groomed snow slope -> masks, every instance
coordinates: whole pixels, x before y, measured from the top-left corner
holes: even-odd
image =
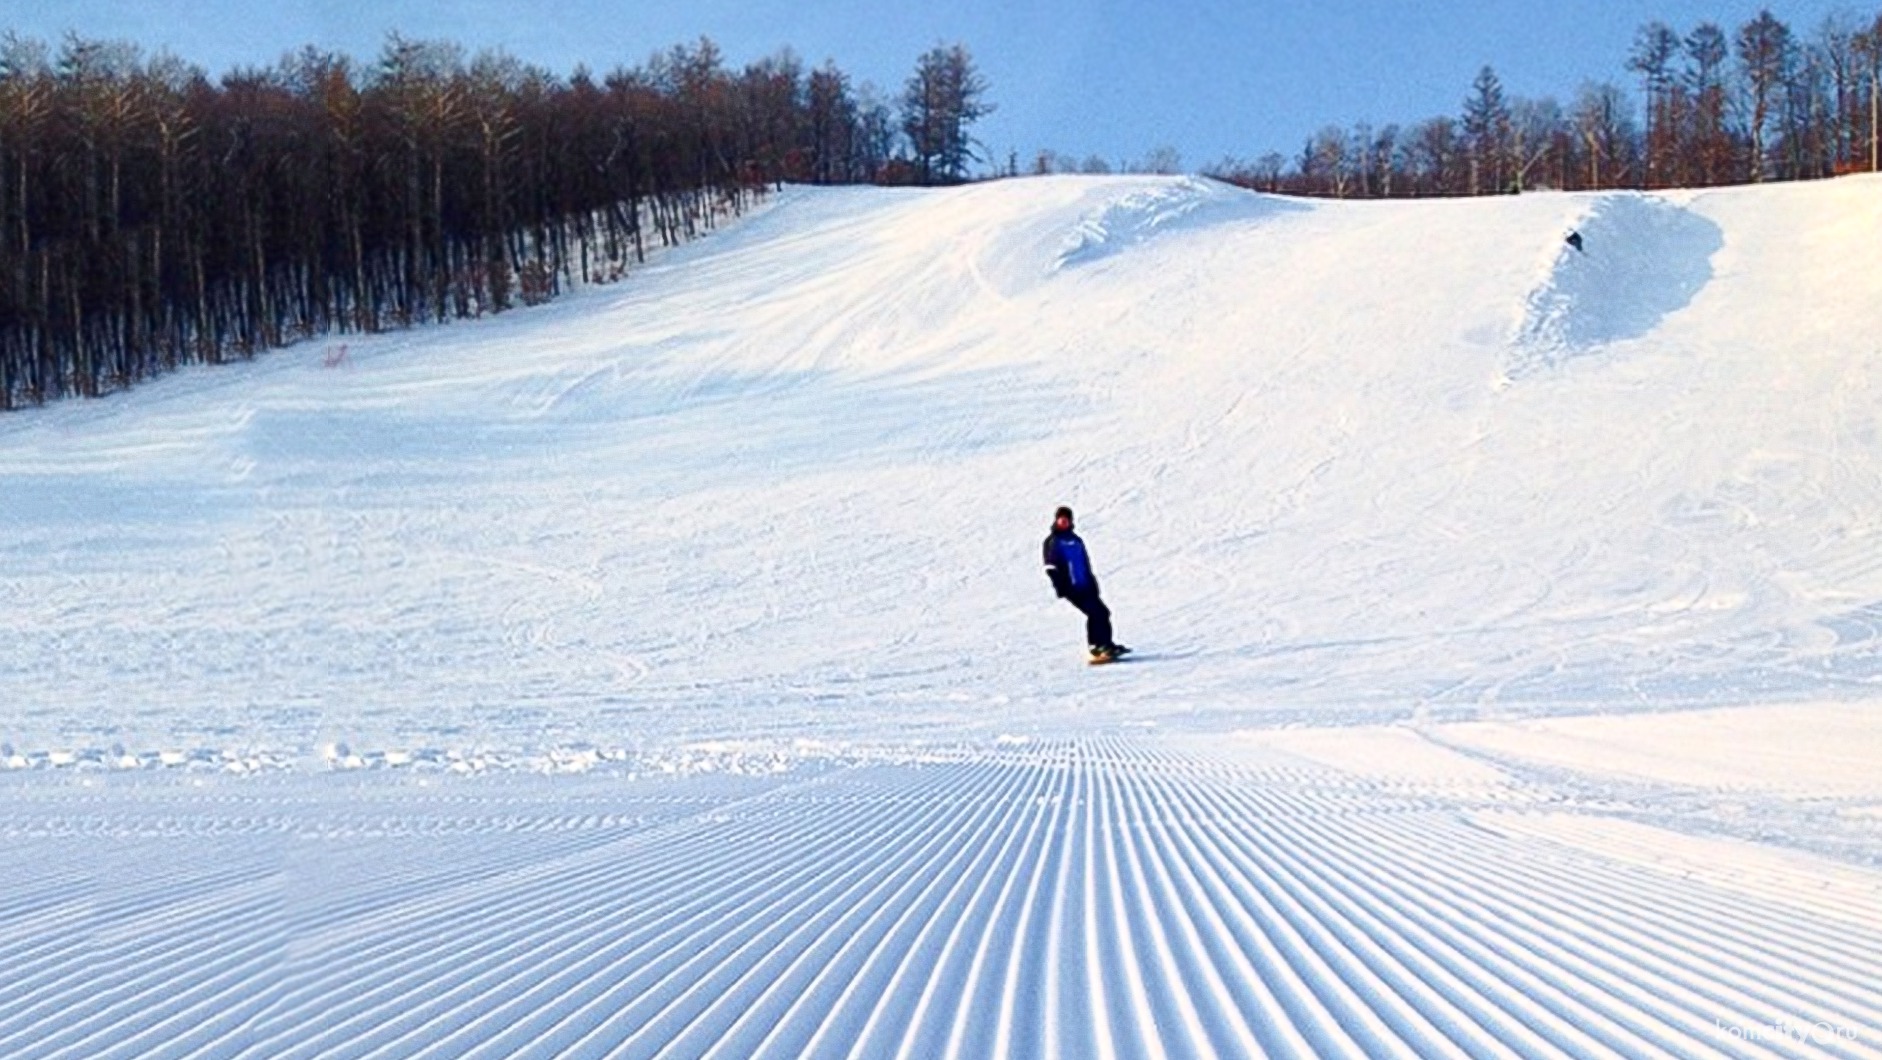
[[[304,345],[239,367],[187,372],[124,395],[0,418],[0,836],[0,1053],[11,1055],[1882,1056],[1882,783],[1873,774],[1882,739],[1882,182],[1872,179],[1676,195],[1534,195],[1496,201],[1336,204],[1258,197],[1198,180],[1046,178],[931,192],[803,190],[616,286],[473,325]],[[1036,557],[1056,504],[1075,505],[1134,663],[1086,668],[1077,615],[1052,598]]]
[[[308,344],[245,367],[190,372],[127,395],[0,419],[3,509],[0,692],[15,749],[224,750],[296,758],[323,746],[532,754],[568,744],[636,748],[699,735],[870,737],[890,718],[897,735],[1077,731],[1095,722],[1337,720],[1696,705],[1870,694],[1882,672],[1882,440],[1876,330],[1882,304],[1881,197],[1873,179],[1666,198],[1544,195],[1488,202],[1303,205],[1192,181],[1019,180],[940,193],[804,192],[619,287],[486,322],[348,342],[345,362],[324,368],[338,342]],[[1078,507],[1126,638],[1158,663],[1093,675],[1078,668],[1077,623],[1045,593],[1035,556],[1053,505]],[[1587,255],[1561,242],[1580,225]]]

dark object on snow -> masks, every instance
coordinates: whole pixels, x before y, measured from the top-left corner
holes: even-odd
[[[1073,512],[1067,507],[1060,507],[1055,514],[1052,532],[1044,541],[1043,556],[1046,573],[1058,596],[1070,602],[1086,616],[1088,641],[1094,660],[1101,657],[1106,661],[1129,650],[1114,643],[1109,610],[1101,599],[1099,586],[1083,541],[1074,531]]]
[[[1579,252],[1585,253],[1582,236],[1578,231],[1571,231],[1566,238],[1566,243]]]

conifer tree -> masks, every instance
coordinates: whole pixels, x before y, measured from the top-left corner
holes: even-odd
[[[1505,167],[1511,130],[1511,115],[1500,80],[1490,66],[1485,65],[1473,83],[1472,95],[1465,102],[1463,127],[1470,167],[1470,195],[1506,191]]]
[[[958,44],[948,47],[938,46],[923,55],[906,85],[902,100],[902,128],[912,149],[918,180],[924,184],[957,182],[965,178],[968,164],[976,158],[969,128],[994,108],[983,99],[988,87],[965,48]]]

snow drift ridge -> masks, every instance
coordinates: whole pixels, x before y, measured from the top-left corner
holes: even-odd
[[[1089,263],[1168,234],[1307,209],[1301,204],[1280,198],[1250,193],[1212,180],[1188,177],[1135,190],[1085,214],[1063,243],[1054,266],[1054,270]]]
[[[1517,334],[1509,377],[1517,380],[1613,344],[1647,335],[1668,315],[1688,305],[1712,277],[1711,258],[1724,244],[1717,224],[1661,197],[1632,193],[1617,193],[1597,198],[1576,227],[1583,242],[1579,250],[1564,243],[1555,250],[1542,281],[1529,293]]]

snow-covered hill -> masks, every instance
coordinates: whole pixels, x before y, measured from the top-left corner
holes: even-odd
[[[28,856],[1,870],[0,980],[0,1053],[335,1055],[646,1053],[685,1055],[1800,1055],[1775,1027],[1832,1027],[1824,1056],[1882,1052],[1882,997],[1862,955],[1882,943],[1882,180],[1669,194],[1537,195],[1482,201],[1327,203],[1260,197],[1196,179],[1060,177],[927,191],[804,190],[614,286],[476,324],[308,343],[243,366],[185,372],[126,394],[0,418],[0,830]],[[1039,572],[1039,543],[1058,503],[1076,507],[1133,663],[1084,667],[1081,623]],[[163,972],[170,945],[205,956],[185,977]]]
[[[610,746],[700,734],[827,735],[1065,731],[1100,721],[1352,720],[1867,696],[1882,674],[1874,631],[1882,609],[1882,379],[1882,192],[1872,180],[1671,197],[1540,195],[1486,202],[1299,204],[1189,180],[1018,180],[939,193],[805,192],[620,287],[485,323],[362,340],[310,343],[243,369],[194,371],[128,395],[0,420],[6,589],[0,687],[15,748],[240,746],[290,756],[336,741],[358,748],[538,751],[566,742]],[[1077,506],[1121,623],[1158,663],[1095,676],[1079,669],[1077,623],[1050,596],[1033,557],[1055,504]]]

